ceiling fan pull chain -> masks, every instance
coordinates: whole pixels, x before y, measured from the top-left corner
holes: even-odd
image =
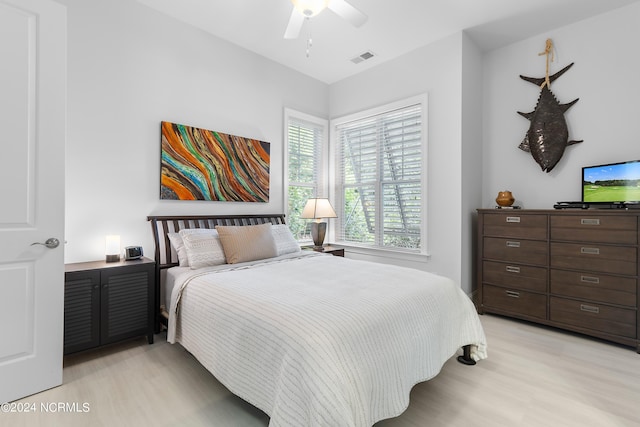
[[[309,58],[312,45],[311,26],[311,22],[309,18],[307,18],[309,17],[305,18],[307,22],[307,26],[309,31],[309,33],[306,46],[306,57]]]

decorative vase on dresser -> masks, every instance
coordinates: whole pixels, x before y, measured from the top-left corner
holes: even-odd
[[[495,200],[498,206],[503,207],[509,207],[514,203],[515,199],[512,194],[511,191],[506,190],[504,191],[500,191],[497,196]]]
[[[561,328],[634,347],[640,353],[640,328],[638,279],[640,260],[639,246],[640,240],[640,212],[624,210],[588,210],[584,211],[532,210],[505,211],[497,209],[478,209],[477,285],[479,313],[494,313]]]

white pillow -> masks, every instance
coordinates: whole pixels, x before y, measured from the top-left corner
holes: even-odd
[[[192,229],[185,229],[178,231],[180,232],[167,233],[170,242],[178,257],[178,262],[181,267],[189,267],[189,262],[188,257],[184,243],[180,233],[185,234],[211,234],[212,229],[207,229],[196,228]]]
[[[179,234],[182,238],[188,259],[189,268],[196,269],[208,266],[222,265],[226,263],[223,249],[217,231],[212,229],[204,229],[204,231],[194,233],[190,229],[180,230]]]
[[[175,251],[178,257],[178,261],[180,266],[185,267],[183,266],[188,266],[188,259],[185,247],[183,241],[182,237],[177,233],[168,233],[167,235],[170,241],[172,247]]]
[[[222,245],[227,262],[230,264],[269,258],[277,256],[274,238],[271,229],[271,223],[243,226],[216,226]]]
[[[272,232],[275,242],[277,254],[279,256],[284,254],[300,252],[301,250],[299,243],[296,241],[287,225],[284,224],[272,225]]]

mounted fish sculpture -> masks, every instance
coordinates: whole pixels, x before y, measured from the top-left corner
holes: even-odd
[[[519,148],[526,152],[530,152],[543,171],[550,172],[556,165],[561,158],[567,146],[582,142],[574,140],[568,140],[568,129],[564,114],[569,108],[577,102],[579,98],[567,104],[560,104],[550,89],[551,82],[556,80],[575,64],[572,63],[549,77],[548,70],[549,53],[552,48],[551,41],[547,40],[547,50],[539,55],[547,53],[547,73],[545,78],[533,78],[520,75],[520,78],[541,87],[541,92],[535,110],[529,113],[517,112],[530,121],[530,126]]]

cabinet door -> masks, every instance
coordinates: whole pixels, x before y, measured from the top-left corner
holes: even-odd
[[[152,327],[150,311],[152,307],[153,265],[141,265],[111,269],[104,269],[101,273],[101,284],[102,288],[101,305],[102,318],[101,325],[101,345],[140,335],[147,335]]]
[[[65,274],[64,332],[64,355],[97,346],[100,342],[100,271],[82,271],[80,272],[69,272]]]

